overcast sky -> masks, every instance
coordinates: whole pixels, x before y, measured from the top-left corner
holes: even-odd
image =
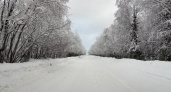
[[[82,40],[82,43],[88,51],[92,44],[96,41],[96,39],[100,34],[102,34],[103,30],[108,27],[113,23],[114,17],[114,13],[115,13],[117,9],[115,5],[115,0],[70,0],[68,4],[68,5],[70,8],[69,12],[71,21],[72,21],[72,25],[71,28],[73,32],[77,31],[77,32],[80,36]]]

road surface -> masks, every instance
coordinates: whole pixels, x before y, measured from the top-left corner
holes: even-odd
[[[170,77],[168,77],[160,75],[155,74],[156,71],[152,72],[144,71],[143,67],[135,66],[139,64],[130,64],[137,61],[130,62],[124,59],[124,61],[110,58],[106,58],[91,56],[82,56],[78,58],[66,59],[68,60],[68,64],[67,64],[63,67],[57,71],[50,73],[42,78],[41,77],[33,82],[28,83],[11,90],[11,92],[171,92],[171,81]],[[140,66],[142,61],[138,61]]]

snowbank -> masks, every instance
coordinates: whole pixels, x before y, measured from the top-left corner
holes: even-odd
[[[0,64],[0,92],[5,92],[10,89],[20,86],[24,84],[28,84],[34,82],[40,78],[43,78],[49,74],[59,70],[66,66],[68,64],[72,63],[72,60],[74,60],[74,57],[71,61],[71,58],[67,58],[63,59],[56,59],[40,60],[33,60],[33,59],[28,62],[24,63],[16,63],[12,64],[6,63]]]

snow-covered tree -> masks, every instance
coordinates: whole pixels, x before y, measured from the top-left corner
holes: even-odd
[[[4,0],[0,1],[0,13],[1,11],[0,20],[0,62],[14,63],[15,62],[24,62],[28,60],[30,58],[53,58],[62,57],[66,56],[68,52],[66,52],[66,50],[70,44],[71,39],[73,38],[72,33],[70,30],[71,21],[69,21],[68,16],[68,9],[67,4],[68,0]],[[79,43],[74,43],[77,44],[81,44]]]
[[[138,22],[138,12],[136,7],[134,5],[133,10],[133,17],[132,28],[130,34],[131,45],[129,49],[129,53],[130,57],[129,55],[130,58],[140,59],[142,54],[139,47],[139,42],[140,42],[138,38],[139,23]]]
[[[154,59],[167,60],[171,60],[171,48],[170,50],[171,42],[171,9],[170,4],[171,6],[171,1],[169,0],[117,0],[118,11],[116,12],[114,22],[109,29],[110,36],[109,34],[108,37],[109,39],[106,41],[102,41],[106,38],[102,36],[100,36],[92,47],[89,52],[94,55],[109,56],[112,54],[112,56],[117,57],[123,57],[136,58],[137,60],[137,56],[138,54],[138,59]],[[135,52],[138,50],[139,53],[134,53],[132,57],[130,52],[135,51]],[[104,33],[101,35],[105,35],[105,31]],[[108,43],[106,45],[106,42],[110,42]],[[109,53],[111,54],[106,54]]]
[[[171,1],[169,0],[144,0],[141,5],[142,9],[143,9],[142,11],[144,12],[143,17],[146,19],[143,19],[143,25],[144,23],[143,30],[144,28],[144,33],[142,34],[146,40],[144,44],[144,47],[147,47],[143,50],[145,50],[145,54],[147,54],[148,58],[157,59],[159,59],[158,54],[160,57],[160,50],[164,49],[162,48],[164,47],[168,49],[167,51],[169,51],[170,45],[170,36],[171,25],[170,21],[171,17],[171,6],[170,8]],[[170,54],[168,54],[164,56],[170,58]],[[143,35],[144,34],[146,35]]]

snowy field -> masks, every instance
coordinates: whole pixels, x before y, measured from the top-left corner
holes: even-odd
[[[31,61],[26,63],[6,64],[0,64],[0,92],[171,92],[171,62],[157,61],[142,61],[127,59],[118,59],[101,57],[91,56],[83,56],[79,57],[75,57],[62,59],[36,60],[29,60]]]

